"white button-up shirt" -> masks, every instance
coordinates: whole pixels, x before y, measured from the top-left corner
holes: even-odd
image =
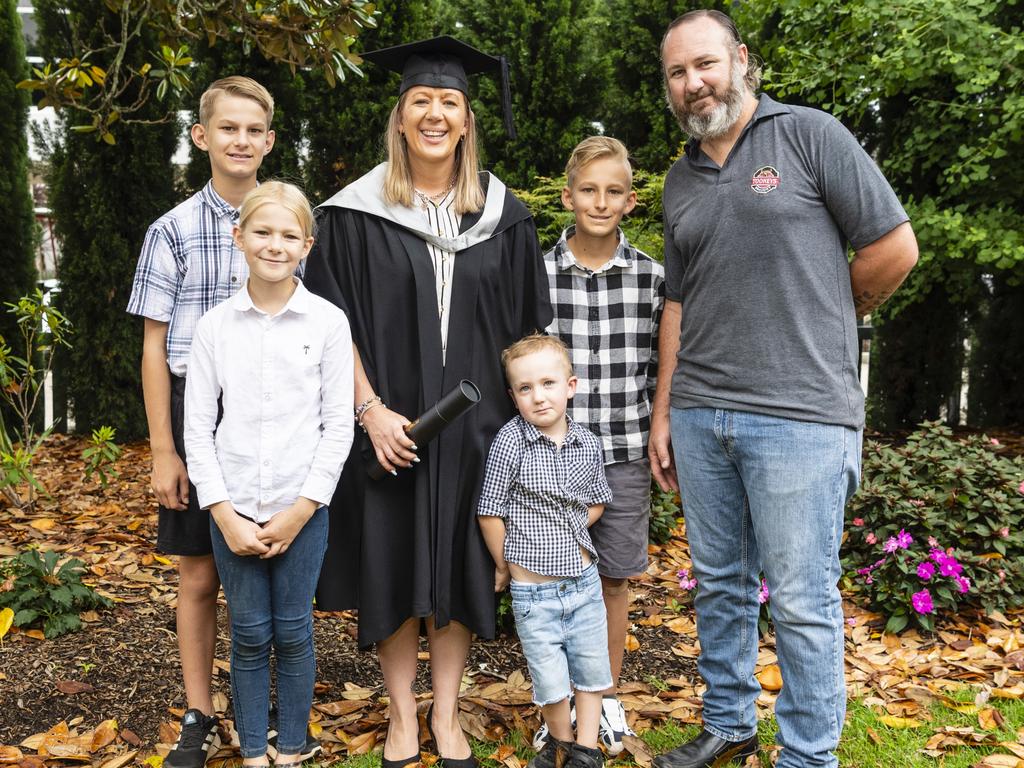
[[[189,477],[196,488],[201,509],[222,501],[230,501],[237,512],[261,524],[293,504],[301,495],[322,505],[329,504],[353,440],[353,354],[349,325],[344,312],[299,284],[283,310],[272,316],[255,307],[246,287],[205,314],[198,323],[192,342],[186,383],[184,436]],[[223,417],[217,426],[218,397],[222,397]]]

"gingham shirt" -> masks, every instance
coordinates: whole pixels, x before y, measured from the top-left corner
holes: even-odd
[[[619,243],[612,259],[596,272],[580,265],[567,245],[576,228],[569,227],[546,257],[554,319],[546,331],[567,343],[578,382],[576,393],[570,403],[570,416],[599,435],[606,464],[637,460],[645,457],[650,426],[650,405],[656,384],[658,331],[664,299],[664,267],[629,244],[621,229]]]
[[[600,446],[595,435],[571,419],[561,448],[520,416],[516,416],[500,429],[490,447],[477,515],[502,517],[507,525],[503,551],[507,561],[544,576],[576,577],[585,569],[580,548],[586,549],[595,563],[598,557],[588,531],[588,506],[610,502],[613,496],[606,480]]]
[[[203,189],[155,221],[148,229],[137,266],[127,312],[169,324],[167,336],[167,361],[172,374],[185,377],[193,333],[200,317],[208,310],[233,295],[246,281],[248,269],[243,255],[232,240],[232,226],[238,222],[238,211],[216,193],[211,180]]]

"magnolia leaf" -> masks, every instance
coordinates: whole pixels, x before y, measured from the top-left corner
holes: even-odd
[[[0,612],[0,642],[4,638],[9,631],[13,623],[14,617],[14,611],[9,607],[5,607]]]
[[[883,715],[878,717],[878,721],[894,729],[911,729],[921,727],[926,724],[922,721],[914,718],[901,717],[890,715]]]

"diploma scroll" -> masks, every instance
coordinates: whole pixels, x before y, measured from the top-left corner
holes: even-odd
[[[477,386],[471,381],[463,379],[457,386],[446,394],[435,404],[414,421],[404,427],[406,433],[418,447],[424,446],[452,422],[479,402],[481,394]],[[388,474],[374,456],[367,464],[367,473],[371,479],[380,480]]]

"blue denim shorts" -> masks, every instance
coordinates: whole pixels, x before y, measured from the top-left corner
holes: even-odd
[[[555,703],[568,697],[573,689],[581,691],[603,691],[612,685],[607,643],[606,613],[597,566],[592,564],[580,576],[538,584],[512,581],[510,588],[516,628],[527,660],[533,686],[533,701],[540,706]]]

